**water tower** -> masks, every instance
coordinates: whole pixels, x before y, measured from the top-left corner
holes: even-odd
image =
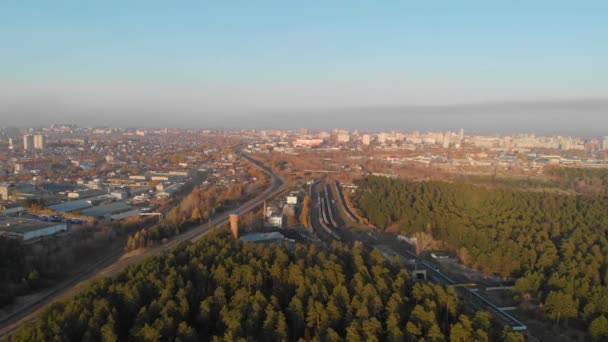
[[[230,225],[230,229],[232,234],[235,239],[238,239],[239,235],[238,234],[238,223],[239,215],[237,214],[230,214],[229,217]]]

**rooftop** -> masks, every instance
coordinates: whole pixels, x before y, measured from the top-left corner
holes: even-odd
[[[58,212],[69,212],[73,211],[80,210],[92,207],[92,205],[90,201],[84,200],[78,200],[74,201],[70,201],[55,205],[49,207],[51,209]]]
[[[103,217],[127,211],[133,209],[124,202],[116,202],[108,204],[102,205],[84,210],[81,213],[86,216],[97,217]]]
[[[52,222],[48,222],[40,221],[35,219],[21,218],[0,218],[0,231],[3,231],[15,233],[24,233],[37,230],[48,227],[55,226],[63,223]]]
[[[284,236],[279,232],[272,232],[268,233],[254,233],[245,235],[241,237],[240,238],[241,241],[246,242],[265,242],[277,240],[283,240]]]

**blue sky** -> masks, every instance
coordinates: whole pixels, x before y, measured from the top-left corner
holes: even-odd
[[[0,3],[0,91],[0,102],[41,97],[64,105],[145,107],[144,103],[154,106],[198,108],[265,107],[289,108],[462,103],[516,100],[581,98],[604,98],[608,93],[608,2],[604,1],[329,1],[180,1],[170,2],[140,1],[68,1],[39,1],[5,0]]]

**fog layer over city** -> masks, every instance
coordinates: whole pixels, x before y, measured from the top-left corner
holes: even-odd
[[[48,125],[54,123],[73,123],[81,125],[100,125],[114,127],[136,127],[217,128],[227,129],[238,128],[265,128],[292,129],[303,127],[314,129],[326,129],[330,127],[366,130],[402,130],[406,129],[427,130],[453,130],[465,127],[467,131],[488,134],[499,133],[536,132],[546,134],[605,135],[604,127],[608,126],[608,100],[591,100],[516,102],[430,106],[363,106],[355,107],[266,109],[258,107],[248,109],[219,107],[215,108],[152,108],[143,105],[139,108],[101,107],[81,108],[43,99],[35,99],[26,103],[0,103],[0,115],[3,125],[26,126]]]

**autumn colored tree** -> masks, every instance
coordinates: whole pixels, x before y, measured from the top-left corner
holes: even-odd
[[[589,332],[594,341],[603,341],[608,339],[608,320],[603,314],[592,321],[589,327]]]
[[[202,215],[201,211],[199,207],[195,207],[192,212],[191,219],[197,223],[199,223],[200,224],[202,219]]]
[[[548,318],[555,320],[558,326],[561,319],[567,320],[571,318],[576,318],[578,314],[578,304],[576,300],[570,295],[564,292],[558,291],[551,291],[548,295],[545,304],[545,308]]]
[[[303,226],[307,227],[309,226],[310,208],[310,197],[308,194],[304,197],[302,207],[299,219],[300,222]]]

